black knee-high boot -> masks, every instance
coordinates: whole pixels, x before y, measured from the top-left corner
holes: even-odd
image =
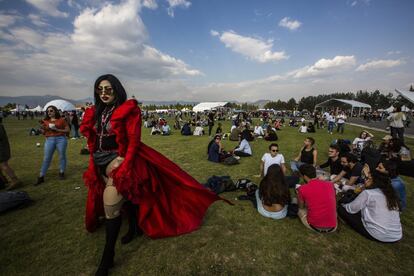
[[[108,270],[113,267],[113,261],[115,253],[114,251],[116,242],[119,232],[122,220],[121,215],[113,219],[106,219],[105,226],[106,224],[106,241],[101,261],[95,275],[98,276],[104,276],[108,275]]]
[[[144,234],[138,225],[137,218],[137,213],[139,206],[132,204],[132,202],[128,201],[124,204],[124,205],[127,212],[128,220],[129,224],[128,231],[121,239],[121,244],[126,244],[132,241],[135,237]]]

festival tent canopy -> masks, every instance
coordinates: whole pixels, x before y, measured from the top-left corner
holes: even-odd
[[[390,107],[384,110],[389,113],[390,113],[394,111],[394,106],[390,106]]]
[[[403,97],[408,100],[412,103],[414,103],[414,92],[408,91],[406,91],[395,89],[396,92]]]
[[[44,109],[39,105],[37,107],[30,109],[29,110],[29,111],[36,112],[40,112]]]
[[[224,106],[229,102],[202,102],[204,103],[200,103],[193,107],[193,111],[196,112],[210,111],[210,110],[222,107],[226,107]]]
[[[57,100],[53,100],[44,105],[43,111],[46,111],[47,108],[52,105],[56,107],[58,110],[65,111],[72,111],[76,110],[76,108],[73,104],[69,102],[64,100],[59,99]]]
[[[353,100],[337,99],[331,99],[326,101],[325,101],[316,105],[315,104],[315,109],[320,108],[322,108],[322,110],[327,107],[335,107],[344,106],[351,107],[351,112],[353,112],[354,108],[358,108],[360,113],[363,108],[370,109],[371,109],[371,105],[367,104]]]

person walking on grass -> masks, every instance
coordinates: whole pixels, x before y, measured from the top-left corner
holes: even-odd
[[[397,107],[392,114],[387,117],[387,119],[390,123],[390,133],[393,138],[398,138],[402,141],[404,142],[404,122],[406,121],[406,117],[404,113],[401,111],[401,107]]]
[[[331,111],[327,117],[328,127],[328,133],[332,134],[333,132],[333,128],[334,130],[336,120],[335,117],[334,112]]]
[[[56,149],[59,154],[59,177],[61,180],[64,179],[64,173],[66,168],[67,162],[66,156],[67,140],[67,135],[70,131],[69,126],[65,118],[61,116],[57,108],[51,105],[47,107],[46,111],[46,115],[44,119],[40,121],[41,125],[41,131],[46,138],[44,146],[44,157],[41,169],[40,174],[35,185],[39,185],[45,181],[44,178],[52,160],[53,155]]]
[[[141,111],[135,99],[127,100],[127,94],[120,81],[113,74],[101,75],[95,82],[93,91],[96,105],[87,109],[81,125],[81,131],[87,139],[91,155],[88,168],[83,178],[88,188],[88,192],[85,221],[87,230],[91,232],[95,231],[99,223],[99,217],[105,215],[105,245],[100,263],[95,275],[107,275],[109,270],[114,264],[115,248],[122,221],[121,210],[124,206],[129,222],[128,233],[120,240],[123,244],[131,242],[136,236],[143,233],[152,238],[158,238],[176,236],[194,231],[200,227],[208,207],[214,202],[221,199],[214,193],[208,190],[174,163],[155,150],[141,142]]]
[[[345,123],[347,119],[347,118],[344,112],[343,111],[337,116],[336,120],[337,118],[337,133],[341,132],[339,133],[343,134],[344,133],[344,129]]]

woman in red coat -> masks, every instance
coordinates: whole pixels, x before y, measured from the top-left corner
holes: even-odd
[[[107,74],[98,78],[94,84],[95,105],[85,111],[80,131],[87,137],[88,145],[91,153],[88,168],[83,177],[88,189],[85,220],[87,230],[91,232],[96,229],[98,218],[105,214],[106,220],[106,243],[101,261],[96,274],[105,276],[113,265],[114,249],[122,220],[120,213],[122,206],[126,210],[129,220],[129,231],[122,239],[122,243],[128,243],[138,234],[143,232],[151,238],[158,238],[178,235],[194,231],[199,227],[207,209],[213,202],[220,199],[217,195],[203,187],[193,178],[164,156],[141,142],[141,112],[135,100],[126,100],[126,93],[120,81],[115,76]]]

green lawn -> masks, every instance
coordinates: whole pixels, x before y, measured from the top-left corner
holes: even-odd
[[[128,245],[117,244],[115,261],[116,265],[112,271],[114,275],[148,275],[229,274],[238,275],[311,274],[410,275],[414,269],[414,236],[413,179],[405,178],[406,183],[408,208],[401,216],[404,234],[403,240],[396,244],[381,244],[367,240],[342,223],[336,233],[325,235],[317,234],[305,229],[298,219],[285,219],[276,221],[262,217],[253,208],[250,202],[234,200],[241,192],[226,193],[222,196],[236,203],[232,206],[219,201],[211,206],[200,229],[192,233],[178,237],[154,240],[144,237],[138,238]],[[36,142],[43,142],[43,137],[28,137],[29,128],[36,125],[36,121],[19,121],[9,118],[4,122],[12,148],[11,165],[24,183],[23,189],[36,201],[32,206],[0,216],[0,275],[91,275],[95,272],[104,244],[104,227],[92,234],[87,232],[83,225],[86,191],[80,176],[87,166],[88,156],[80,155],[79,151],[86,140],[69,140],[68,151],[68,167],[65,181],[58,180],[57,154],[45,178],[46,182],[38,187],[34,186],[42,161],[43,147],[35,147]],[[148,129],[143,129],[142,140],[174,161],[202,183],[211,175],[230,175],[233,179],[249,178],[258,184],[259,162],[269,143],[261,140],[252,143],[254,157],[242,159],[240,165],[228,166],[211,163],[206,160],[206,149],[209,137],[182,137],[177,131],[170,137],[150,137]],[[287,162],[296,155],[306,135],[299,134],[295,128],[284,128],[279,134],[279,147]],[[334,138],[341,137],[353,139],[362,129],[348,126],[344,135],[329,135],[324,130],[312,135],[316,140],[321,162],[327,158],[327,147]],[[236,143],[225,140],[224,144],[227,149],[234,147]],[[374,131],[377,143],[385,134]],[[121,230],[121,236],[126,230],[126,219]],[[229,122],[224,122],[224,130],[229,129]],[[410,140],[408,145],[414,148],[414,141]]]

